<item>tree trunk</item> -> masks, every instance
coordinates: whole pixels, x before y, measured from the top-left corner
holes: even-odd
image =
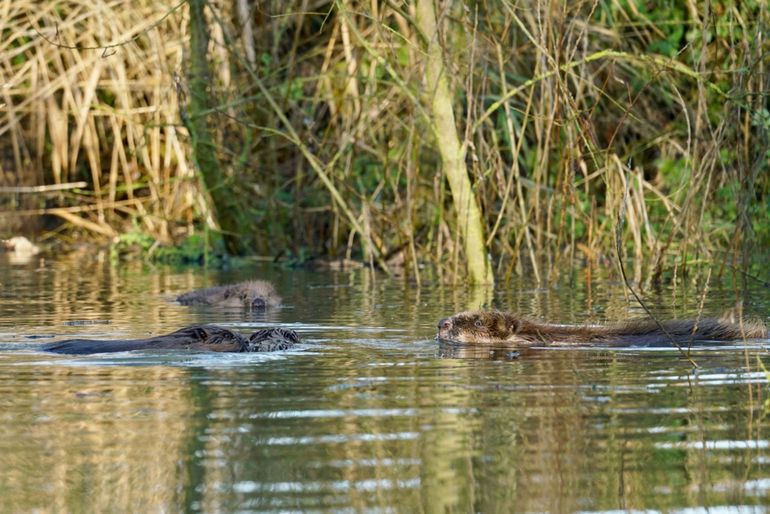
[[[213,203],[213,211],[222,232],[227,249],[233,254],[242,254],[250,249],[251,242],[249,226],[231,185],[227,184],[217,157],[211,129],[208,122],[208,117],[214,104],[210,96],[209,87],[212,81],[207,57],[209,38],[207,23],[204,14],[205,0],[189,0],[190,16],[190,68],[188,76],[189,90],[189,110],[180,105],[183,120],[190,134],[193,160]]]
[[[471,184],[465,164],[465,153],[459,140],[453,111],[452,98],[446,77],[442,54],[438,39],[434,6],[434,0],[417,0],[416,21],[426,40],[426,89],[431,98],[432,121],[430,121],[442,159],[443,167],[449,183],[457,215],[457,223],[464,241],[468,272],[471,282],[479,284],[493,284],[494,280],[484,241],[482,221],[479,207],[471,188]]]

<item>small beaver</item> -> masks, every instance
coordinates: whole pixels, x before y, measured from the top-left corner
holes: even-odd
[[[281,303],[281,299],[272,284],[266,281],[258,280],[251,280],[228,285],[210,287],[185,293],[178,296],[177,301],[183,305],[215,305],[227,307],[244,307],[250,310],[259,310],[271,307],[278,307]]]
[[[256,331],[248,337],[225,328],[213,325],[193,325],[168,334],[144,339],[122,340],[95,340],[77,339],[65,340],[43,345],[42,350],[64,354],[85,354],[164,349],[224,352],[268,352],[291,349],[300,343],[299,336],[292,330],[280,328],[269,328]]]
[[[671,344],[672,340],[677,343],[703,342],[767,338],[767,327],[760,321],[737,323],[711,318],[688,320],[665,321],[661,323],[663,331],[655,321],[639,320],[605,327],[556,325],[535,321],[510,313],[494,311],[470,311],[459,313],[439,321],[437,339],[449,342],[472,344],[512,343],[517,344],[558,344],[562,345],[595,343],[612,345],[651,346],[661,346]]]

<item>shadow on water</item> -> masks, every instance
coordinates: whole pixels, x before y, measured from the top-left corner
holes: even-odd
[[[770,441],[766,434],[767,377],[757,361],[769,362],[764,345],[699,348],[693,355],[700,367],[695,370],[673,350],[566,348],[559,350],[455,347],[435,342],[436,320],[454,312],[489,304],[561,322],[598,322],[623,319],[634,313],[617,284],[557,284],[547,290],[522,282],[494,295],[441,286],[416,287],[404,281],[383,279],[364,270],[348,273],[318,273],[262,267],[245,272],[211,273],[93,266],[84,274],[76,262],[54,261],[27,267],[5,266],[0,308],[0,415],[4,432],[0,444],[0,496],[9,511],[183,511],[393,510],[441,512],[592,511],[625,509],[762,508],[770,497]],[[36,350],[42,344],[58,338],[135,338],[174,330],[189,324],[214,322],[246,331],[277,325],[295,329],[308,343],[297,351],[252,355],[169,352],[83,356],[49,355]],[[258,314],[183,307],[172,301],[181,291],[247,277],[272,280],[284,298],[284,307]],[[655,299],[663,314],[685,316],[697,311],[700,298],[680,291],[660,291]],[[737,300],[730,290],[713,289],[705,310],[716,314]],[[750,291],[742,298],[755,315],[768,311],[768,291]]]

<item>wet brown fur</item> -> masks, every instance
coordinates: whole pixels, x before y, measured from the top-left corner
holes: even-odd
[[[177,301],[183,305],[213,305],[229,307],[244,307],[248,309],[261,309],[280,306],[281,299],[272,284],[266,281],[258,280],[251,280],[228,285],[218,286],[188,292],[178,296]]]
[[[437,339],[444,341],[469,344],[489,344],[500,343],[523,344],[546,344],[575,345],[591,343],[645,346],[666,345],[674,342],[685,345],[692,342],[724,341],[761,338],[766,338],[768,333],[765,325],[758,321],[744,321],[736,323],[713,318],[667,321],[661,323],[664,330],[653,320],[639,320],[610,326],[575,326],[548,324],[521,317],[516,314],[494,311],[469,311],[456,314],[439,322]]]
[[[298,335],[292,330],[280,328],[271,328],[259,330],[247,337],[241,334],[222,327],[211,325],[194,325],[168,334],[145,339],[125,340],[95,340],[75,339],[61,341],[44,345],[42,350],[65,354],[86,354],[116,352],[139,350],[153,350],[162,349],[225,352],[266,352],[290,349],[300,343]]]

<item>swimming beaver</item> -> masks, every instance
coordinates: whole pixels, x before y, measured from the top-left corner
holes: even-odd
[[[641,320],[603,327],[591,326],[574,326],[547,324],[521,317],[515,314],[492,310],[494,311],[470,311],[459,313],[439,321],[437,339],[450,342],[473,344],[484,344],[505,343],[524,344],[541,343],[566,345],[573,344],[598,343],[639,346],[661,346],[671,344],[671,340],[681,343],[767,338],[767,327],[760,321],[737,323],[710,318],[695,320],[678,320],[661,322],[665,332],[653,321]]]
[[[291,329],[273,328],[258,330],[248,337],[225,328],[213,325],[194,325],[169,334],[144,339],[124,340],[95,340],[75,339],[61,341],[44,345],[41,349],[51,352],[65,354],[87,354],[144,350],[166,349],[183,350],[199,350],[219,352],[268,352],[289,349],[300,343],[299,336]]]
[[[177,301],[183,305],[216,305],[230,307],[245,307],[249,309],[264,309],[268,307],[276,307],[281,304],[281,300],[272,284],[266,281],[258,280],[253,280],[227,285],[210,287],[185,293],[177,297]]]

